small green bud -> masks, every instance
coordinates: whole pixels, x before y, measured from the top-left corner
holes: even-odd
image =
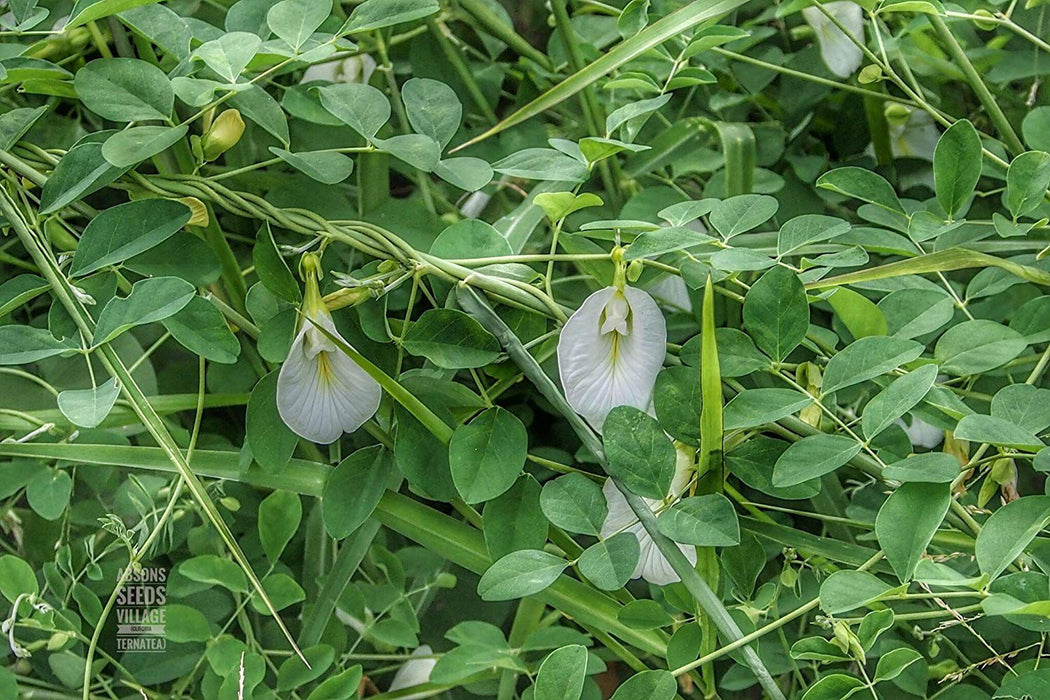
[[[993,21],[991,22],[988,21],[974,20],[974,23],[979,29],[987,31],[995,29],[997,23]],[[974,11],[973,14],[978,17],[987,18],[994,18],[994,15],[986,9],[981,8]]]
[[[201,139],[201,148],[205,161],[212,161],[237,144],[244,132],[245,125],[240,113],[237,109],[231,109],[223,112],[212,123]]]

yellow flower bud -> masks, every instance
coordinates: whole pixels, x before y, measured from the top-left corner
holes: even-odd
[[[183,197],[176,200],[186,205],[191,211],[191,217],[186,225],[200,227],[207,227],[210,221],[209,214],[206,206],[202,201],[195,197]]]
[[[201,146],[205,161],[212,161],[231,148],[239,141],[245,129],[245,125],[240,113],[237,109],[229,109],[219,115],[204,134],[201,140]]]

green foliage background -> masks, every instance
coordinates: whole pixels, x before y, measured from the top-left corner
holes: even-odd
[[[0,21],[0,589],[4,622],[0,698],[605,698],[1048,698],[1050,678],[1042,656],[1050,623],[1050,558],[1046,549],[1050,340],[1049,251],[1050,111],[1042,82],[1050,66],[1045,3],[902,0],[843,2],[678,1],[309,0],[8,0]],[[650,409],[615,407],[600,434],[566,402],[555,357],[560,329],[591,292],[625,282],[656,297],[669,334]],[[301,324],[316,260],[337,331],[323,336],[383,387],[380,410],[361,428],[325,447],[297,437],[278,413],[277,376]],[[117,646],[118,593],[142,567],[167,571],[163,652],[122,652]],[[640,554],[664,557],[678,582],[662,586],[632,577]],[[632,528],[609,533],[608,478],[621,490]],[[397,670],[420,667],[430,668],[407,689],[388,691]],[[679,464],[693,474],[685,491],[667,496]]]

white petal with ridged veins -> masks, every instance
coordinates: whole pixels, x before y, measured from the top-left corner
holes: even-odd
[[[804,19],[814,30],[823,60],[831,72],[841,78],[848,78],[859,68],[863,59],[863,53],[853,40],[829,19],[816,7],[806,7],[802,12]],[[825,3],[823,7],[838,20],[854,38],[863,42],[863,10],[857,3],[846,0],[835,2]]]
[[[377,411],[381,397],[381,387],[350,358],[340,351],[307,320],[304,325],[296,337],[278,376],[276,400],[281,418],[289,428],[299,436],[316,443],[327,444],[335,441],[345,432],[354,432]],[[314,319],[333,334],[338,335],[330,316],[326,314],[318,314]]]
[[[663,315],[650,295],[640,289],[625,287],[622,292],[615,287],[608,287],[590,295],[566,323],[560,335],[557,354],[560,378],[567,400],[571,407],[599,431],[610,409],[626,404],[646,411],[649,407],[657,375],[662,367],[666,349],[666,325]]]

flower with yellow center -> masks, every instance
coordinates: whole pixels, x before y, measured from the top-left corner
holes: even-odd
[[[334,442],[345,432],[353,432],[376,413],[381,399],[381,386],[317,327],[323,328],[331,335],[343,339],[336,329],[332,316],[319,293],[318,282],[320,267],[318,258],[312,254],[304,257],[303,264],[305,287],[301,325],[278,376],[276,400],[281,418],[294,433],[310,441],[323,444]]]
[[[656,379],[664,360],[666,341],[666,325],[663,315],[652,297],[646,292],[620,283],[592,293],[568,320],[562,330],[557,350],[560,379],[569,405],[599,432],[607,416],[614,407],[625,405],[644,410],[649,408]]]

